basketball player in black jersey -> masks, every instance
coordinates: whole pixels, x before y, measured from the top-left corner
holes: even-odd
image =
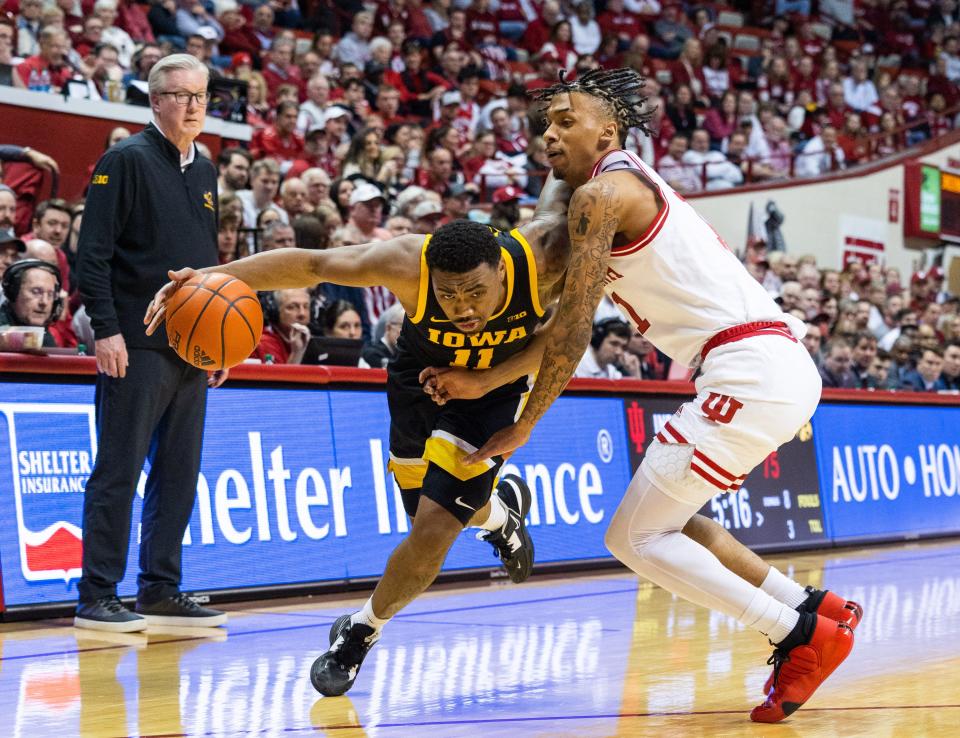
[[[454,221],[431,235],[407,235],[386,241],[319,251],[287,248],[263,253],[208,270],[234,275],[256,290],[308,287],[324,281],[350,286],[384,285],[396,295],[406,313],[395,359],[388,366],[387,394],[391,417],[389,465],[401,490],[405,509],[413,521],[411,532],[392,554],[371,598],[359,612],[338,618],[330,632],[331,649],[315,661],[310,675],[315,688],[326,696],[344,694],[352,685],[365,655],[380,636],[380,628],[433,582],[454,540],[468,525],[482,528],[479,536],[493,545],[514,583],[526,580],[533,566],[533,544],[522,522],[530,505],[530,492],[519,477],[504,477],[492,495],[502,457],[469,466],[460,460],[484,445],[493,433],[514,423],[531,388],[530,377],[540,365],[546,330],[540,328],[545,308],[558,298],[569,250],[566,210],[570,189],[550,176],[545,184],[533,221],[507,233],[468,221]],[[484,369],[487,390],[474,399],[444,401],[426,393],[421,383],[434,377],[438,367]],[[163,321],[166,301],[180,284],[198,273],[186,268],[170,274],[172,281],[157,293],[145,319],[150,334]]]

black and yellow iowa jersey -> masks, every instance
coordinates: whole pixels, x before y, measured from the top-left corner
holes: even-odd
[[[444,313],[434,293],[426,260],[426,251],[431,236],[425,238],[421,251],[420,283],[416,314],[405,318],[398,344],[401,353],[406,353],[424,366],[458,366],[473,369],[484,369],[496,365],[526,347],[544,313],[539,301],[536,262],[531,248],[519,231],[515,229],[508,233],[494,230],[506,268],[506,298],[502,309],[491,317],[482,331],[472,335],[464,334],[454,327]]]

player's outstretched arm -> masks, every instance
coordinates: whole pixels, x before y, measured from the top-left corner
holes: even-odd
[[[611,181],[600,178],[591,181],[577,189],[571,200],[568,217],[571,252],[563,289],[552,329],[548,332],[537,381],[518,422],[494,434],[482,448],[465,459],[465,463],[475,463],[495,455],[508,454],[525,443],[536,424],[566,385],[583,356],[591,335],[594,312],[601,298],[609,253],[619,226],[620,196]]]
[[[286,248],[253,255],[230,263],[197,270],[187,268],[167,273],[171,281],[157,292],[148,309],[144,319],[148,335],[152,334],[164,319],[165,303],[183,283],[198,274],[214,272],[232,275],[243,281],[254,291],[312,287],[321,282],[360,287],[382,285],[394,292],[403,303],[405,293],[417,289],[419,278],[419,252],[424,236],[406,235],[385,241],[321,250]]]

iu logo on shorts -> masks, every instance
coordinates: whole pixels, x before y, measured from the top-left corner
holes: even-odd
[[[743,404],[730,396],[711,392],[702,405],[702,410],[707,418],[717,423],[726,424],[731,422],[737,411],[743,407]]]

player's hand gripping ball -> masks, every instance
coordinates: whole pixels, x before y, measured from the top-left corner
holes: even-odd
[[[242,281],[232,276],[219,273],[203,273],[183,283],[166,303],[166,329],[169,344],[184,361],[198,368],[213,371],[231,368],[247,359],[259,342],[263,326],[262,308],[256,294]]]

